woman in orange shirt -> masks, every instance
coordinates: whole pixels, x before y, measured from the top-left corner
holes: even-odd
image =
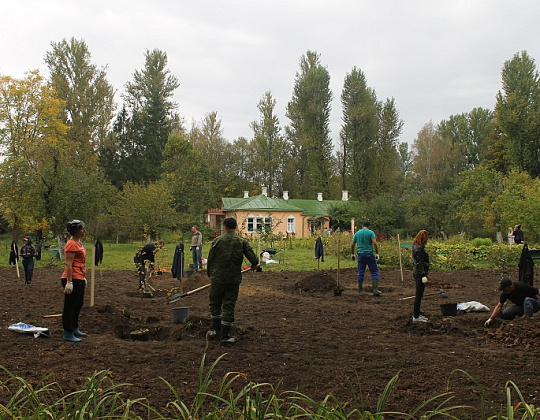
[[[67,242],[65,248],[65,269],[62,275],[61,283],[64,289],[65,301],[62,316],[62,320],[64,332],[63,337],[64,341],[77,342],[81,341],[80,337],[86,336],[86,333],[81,332],[78,321],[80,312],[83,305],[86,282],[85,274],[86,270],[85,267],[86,251],[82,243],[82,239],[86,233],[84,221],[78,220],[71,220],[67,226],[67,231],[71,234],[71,238]]]

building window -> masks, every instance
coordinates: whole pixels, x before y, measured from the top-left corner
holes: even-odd
[[[247,218],[247,233],[268,233],[272,232],[273,227],[272,218],[270,215],[265,217],[261,215],[255,216],[250,214]]]
[[[295,233],[295,217],[293,216],[289,216],[287,219],[287,233]]]

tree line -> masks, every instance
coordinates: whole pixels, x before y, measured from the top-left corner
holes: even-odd
[[[495,110],[476,108],[436,123],[426,122],[411,145],[400,140],[403,125],[394,98],[380,100],[361,69],[354,67],[345,77],[341,93],[342,121],[338,145],[332,142],[329,126],[331,106],[330,74],[317,52],[307,51],[300,59],[290,100],[286,106],[287,125],[282,125],[275,113],[276,102],[270,91],[264,92],[258,104],[259,119],[250,123],[252,138],[225,139],[217,110],[209,111],[202,120],[186,125],[172,96],[181,83],[169,70],[166,53],[158,49],[146,51],[144,68],[134,71],[132,80],[125,83],[120,106],[115,103],[115,89],[107,79],[107,68],[94,64],[85,40],[72,39],[53,42],[44,59],[50,74],[46,80],[38,71],[30,71],[21,79],[0,75],[0,191],[2,219],[15,235],[21,230],[50,229],[61,240],[66,222],[75,217],[91,222],[93,236],[125,238],[158,237],[163,230],[182,229],[201,220],[205,208],[219,207],[221,196],[240,197],[245,190],[257,195],[264,184],[270,196],[280,197],[285,190],[295,198],[315,199],[318,192],[326,199],[340,199],[342,190],[348,190],[352,201],[332,208],[333,225],[346,228],[351,217],[370,219],[377,230],[390,235],[397,232],[412,233],[424,227],[434,234],[444,230],[447,234],[463,232],[473,235],[495,236],[495,227],[522,223],[531,240],[540,237],[540,223],[535,216],[540,205],[539,183],[540,85],[535,61],[523,50],[503,64],[501,89],[496,95]]]

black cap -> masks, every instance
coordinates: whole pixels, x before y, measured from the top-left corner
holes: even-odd
[[[505,288],[510,286],[513,284],[510,278],[505,278],[500,281],[499,290],[501,291],[505,289]]]
[[[223,225],[230,229],[236,229],[237,225],[237,221],[234,218],[230,217],[228,218],[227,218],[223,221]]]

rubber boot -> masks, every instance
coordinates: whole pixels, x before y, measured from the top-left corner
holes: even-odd
[[[87,333],[85,333],[81,331],[80,331],[79,327],[78,327],[74,329],[73,334],[75,336],[79,337],[83,337],[87,336]]]
[[[221,318],[213,318],[212,321],[212,325],[211,329],[207,332],[207,337],[210,339],[219,341],[221,337],[221,333],[222,327],[221,322]]]
[[[382,294],[382,293],[378,288],[378,280],[372,280],[373,290],[373,294],[376,296],[381,296]]]
[[[229,345],[233,344],[237,342],[237,338],[230,336],[231,325],[222,325],[221,328],[221,345]]]
[[[363,292],[363,283],[360,283],[359,281],[358,286],[358,293],[361,295]]]
[[[74,342],[78,342],[83,341],[79,338],[75,337],[75,336],[72,332],[64,331],[63,336],[63,340],[65,341]]]

